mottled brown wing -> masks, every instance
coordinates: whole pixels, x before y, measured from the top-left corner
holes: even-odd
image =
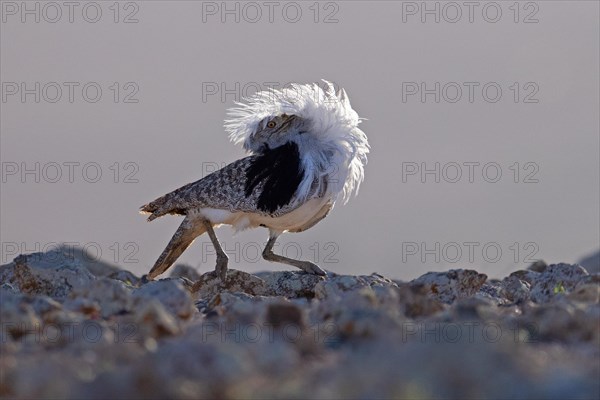
[[[151,214],[147,220],[151,221],[166,214],[174,214],[185,215],[191,209],[206,207],[236,211],[265,213],[257,209],[257,203],[261,188],[260,183],[247,197],[245,193],[246,181],[246,170],[252,162],[256,156],[250,156],[236,161],[213,173],[197,181],[183,186],[141,207],[140,212]]]

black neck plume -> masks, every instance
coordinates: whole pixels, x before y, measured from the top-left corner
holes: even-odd
[[[273,149],[267,149],[257,156],[246,171],[246,177],[245,194],[249,197],[260,183],[264,182],[263,188],[259,196],[257,205],[260,210],[271,213],[283,206],[289,204],[302,180],[304,173],[301,168],[300,157],[297,144],[289,142],[281,146]]]

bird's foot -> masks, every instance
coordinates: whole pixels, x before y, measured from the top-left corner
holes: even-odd
[[[189,279],[185,277],[181,276],[182,277],[178,277],[178,278],[186,288],[190,290],[193,288],[194,284],[194,282]]]
[[[301,261],[301,263],[297,265],[298,267],[299,268],[308,273],[320,276],[327,276],[327,273],[317,265],[311,262],[307,261]]]

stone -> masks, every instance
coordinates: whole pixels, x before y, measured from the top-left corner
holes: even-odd
[[[526,281],[520,280],[516,275],[512,275],[505,278],[501,283],[502,293],[505,298],[512,302],[520,302],[525,301],[530,299],[531,293],[531,285]]]
[[[596,304],[600,302],[600,285],[596,283],[587,283],[583,284],[581,282],[566,296],[570,299],[575,301],[591,303]]]
[[[111,273],[107,277],[111,279],[116,280],[123,282],[126,286],[138,287],[141,283],[141,279],[129,271],[124,270],[120,270]]]
[[[135,312],[135,322],[144,335],[155,338],[159,338],[165,336],[170,336],[175,335],[181,332],[179,325],[175,316],[167,311],[161,302],[151,298],[150,300],[143,302]]]
[[[331,273],[322,278],[298,271],[263,272],[251,274],[231,269],[224,283],[213,272],[195,276],[189,267],[178,267],[170,278],[145,282],[115,266],[89,265],[68,257],[59,258],[43,253],[36,260],[26,255],[0,268],[0,398],[225,398],[599,398],[600,350],[600,274],[588,274],[578,265],[558,264],[518,271],[500,279],[490,279],[474,270],[431,271],[409,282],[395,281],[378,274],[354,276]]]
[[[548,266],[546,262],[542,260],[540,260],[533,262],[527,269],[535,272],[543,272]]]
[[[203,274],[195,283],[192,290],[198,298],[209,298],[223,291],[245,293],[253,296],[262,295],[267,293],[267,287],[265,281],[255,276],[242,271],[228,269],[226,281],[222,282],[219,276],[213,271]]]
[[[189,265],[185,264],[176,264],[173,268],[172,273],[171,271],[170,277],[174,278],[178,278],[182,277],[187,279],[191,281],[191,282],[195,282],[199,280],[201,276],[196,269]]]
[[[531,284],[531,297],[534,302],[545,302],[549,301],[558,295],[566,294],[573,290],[581,279],[589,275],[583,267],[576,265],[560,263],[550,265],[541,273],[535,276]]]
[[[494,279],[490,279],[485,282],[479,289],[475,295],[475,297],[484,299],[488,299],[494,302],[498,305],[504,305],[508,304],[512,302],[512,301],[506,298],[507,294],[505,290],[501,281]]]
[[[397,287],[396,283],[389,279],[377,274],[356,276],[331,274],[327,279],[318,282],[315,288],[315,297],[318,299],[323,299],[342,296],[344,293],[366,287],[384,286],[393,287]]]
[[[473,270],[467,270],[460,269],[444,272],[429,272],[410,282],[411,285],[424,285],[429,296],[435,298],[444,303],[448,304],[457,299],[473,296],[482,286],[486,282],[487,278],[486,274],[481,274]]]
[[[578,264],[585,268],[588,273],[592,274],[596,273],[600,273],[600,249],[595,252],[590,254],[579,261]]]
[[[98,306],[100,313],[104,319],[116,314],[131,312],[133,307],[133,302],[132,289],[130,288],[120,280],[108,278],[101,278],[94,281],[87,286],[76,289],[70,293],[69,298],[65,303],[65,306],[75,310],[78,305],[85,307],[85,303],[80,303],[83,298]]]
[[[132,294],[135,307],[147,301],[156,300],[160,301],[167,310],[176,316],[185,319],[190,318],[196,310],[191,293],[179,279],[163,279],[158,281],[152,281],[134,290]]]
[[[288,298],[313,298],[315,295],[315,287],[318,283],[326,280],[326,278],[321,276],[310,274],[304,272],[288,271],[278,271],[276,272],[261,272],[254,274],[265,282],[266,288],[266,293],[272,296],[282,296]]]
[[[35,253],[16,257],[13,262],[0,267],[0,281],[9,284],[24,294],[42,294],[54,298],[64,298],[75,288],[86,286],[96,278],[76,260],[67,254],[60,253],[54,251],[46,253]]]
[[[414,319],[431,316],[436,314],[444,310],[444,305],[438,300],[427,295],[429,289],[424,285],[420,285],[404,283],[400,283],[398,291],[399,297],[398,302],[403,309],[403,313],[406,317]]]

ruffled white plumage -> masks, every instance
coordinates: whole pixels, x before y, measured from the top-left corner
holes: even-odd
[[[306,133],[289,138],[298,145],[302,167],[305,173],[296,193],[296,202],[306,201],[309,196],[321,196],[325,185],[327,195],[335,200],[340,193],[345,204],[353,193],[357,193],[364,178],[364,166],[366,165],[369,146],[366,135],[358,126],[362,120],[352,108],[346,93],[343,89],[336,93],[333,86],[330,82],[325,81],[325,90],[316,84],[299,85],[295,84],[281,90],[260,91],[228,111],[228,118],[225,122],[225,129],[229,134],[230,140],[236,144],[242,144],[247,151],[252,152],[250,142],[260,123],[268,118],[283,114],[296,115],[308,121],[310,126]]]

